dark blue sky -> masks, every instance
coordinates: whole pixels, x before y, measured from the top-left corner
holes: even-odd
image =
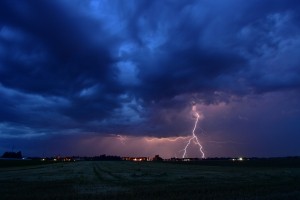
[[[153,0],[128,0],[124,1],[110,0],[53,0],[49,1],[29,0],[0,0],[0,153],[9,150],[13,147],[17,150],[22,150],[25,155],[48,155],[59,154],[96,155],[100,154],[141,155],[152,156],[158,153],[166,157],[180,156],[193,127],[195,120],[192,109],[193,105],[201,116],[196,132],[202,144],[207,156],[289,156],[300,155],[300,5],[298,0],[215,0],[187,1]],[[200,156],[196,147],[190,147],[188,156]]]

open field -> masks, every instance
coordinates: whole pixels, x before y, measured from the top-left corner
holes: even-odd
[[[215,161],[210,163],[209,162],[187,163],[173,163],[110,161],[80,161],[82,162],[63,163],[59,163],[44,165],[37,165],[0,168],[0,188],[1,200],[24,199],[32,200],[61,199],[165,199],[270,199],[300,199],[300,168],[298,163],[286,165],[281,163],[267,162],[262,163],[247,161],[242,163],[222,162]]]

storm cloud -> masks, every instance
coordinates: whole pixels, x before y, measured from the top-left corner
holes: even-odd
[[[116,134],[138,137],[167,137],[186,136],[190,133],[194,120],[190,108],[195,105],[204,117],[200,123],[206,133],[203,138],[213,155],[219,154],[209,145],[209,141],[234,140],[246,144],[238,149],[248,155],[258,155],[247,142],[256,143],[262,152],[267,141],[271,150],[262,155],[281,155],[282,151],[275,148],[281,141],[286,141],[284,145],[292,147],[284,154],[300,154],[300,149],[295,147],[300,127],[296,125],[300,118],[300,61],[299,57],[300,43],[300,4],[294,0],[241,1],[237,0],[215,1],[167,1],[130,0],[126,1],[68,1],[2,0],[0,6],[0,136],[5,141],[15,138],[39,139],[47,141],[57,137],[81,139],[95,134],[100,137]]]

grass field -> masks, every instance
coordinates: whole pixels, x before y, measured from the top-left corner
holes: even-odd
[[[286,165],[271,163],[252,163],[249,161],[233,164],[229,161],[223,162],[190,163],[142,162],[112,161],[80,161],[82,162],[63,163],[59,163],[44,165],[34,165],[0,168],[0,200],[25,199],[31,200],[62,199],[149,199],[246,199],[252,200],[263,199],[300,199],[300,170],[299,165]]]

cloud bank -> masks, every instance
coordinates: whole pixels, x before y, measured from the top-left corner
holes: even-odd
[[[274,0],[242,2],[238,0],[214,1],[142,1],[62,1],[2,0],[0,4],[0,122],[1,138],[43,138],[77,136],[79,138],[93,134],[103,137],[113,133],[139,137],[164,137],[187,136],[190,132],[194,121],[191,108],[194,104],[205,117],[200,123],[208,134],[202,137],[208,142],[212,139],[246,141],[262,146],[277,146],[284,139],[284,146],[292,146],[285,154],[300,154],[300,149],[294,147],[300,128],[296,121],[300,119],[299,91],[300,81],[300,60],[298,54],[300,47],[300,4],[296,1],[290,0],[286,1]],[[274,147],[268,154],[278,155],[282,152]],[[248,147],[243,150],[239,147],[239,151],[250,152],[254,149]]]

